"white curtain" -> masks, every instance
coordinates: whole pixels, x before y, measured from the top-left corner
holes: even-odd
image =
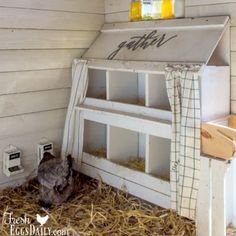
[[[76,124],[76,112],[75,107],[83,102],[85,98],[87,90],[88,84],[88,72],[87,61],[85,60],[79,60],[75,59],[73,64],[72,67],[72,84],[70,100],[68,108],[67,113],[64,130],[63,142],[62,146],[61,155],[63,159],[66,155],[71,154],[74,158],[78,158],[78,151],[79,145],[78,141],[79,137],[78,138],[79,132],[79,124]]]
[[[199,74],[200,66],[194,65],[196,66],[175,65],[166,67],[166,80],[167,90],[172,112],[172,130],[171,153],[170,175],[171,187],[171,201],[172,209],[174,209],[181,215],[190,218],[195,219],[197,195],[199,186],[200,164],[200,140],[201,118],[200,95],[200,78]]]

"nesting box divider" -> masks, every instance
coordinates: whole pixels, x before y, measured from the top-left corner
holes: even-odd
[[[141,105],[145,106],[145,74],[132,72],[120,71],[108,71],[107,74],[107,99],[111,101],[123,102],[125,103]]]
[[[88,84],[87,97],[95,98],[100,99],[106,99],[107,95],[106,96],[107,91],[106,86],[106,70],[93,69],[89,69],[88,72]]]
[[[131,161],[137,158],[143,158],[145,164],[145,135],[137,132],[131,131],[127,129],[117,128],[118,127],[109,126],[108,131],[108,159],[118,164],[124,165],[128,165],[130,160]]]
[[[143,172],[155,177],[162,179],[169,179],[170,126],[164,120],[171,120],[171,113],[166,109],[169,104],[166,91],[164,73],[152,74],[144,72],[102,70],[89,68],[89,83],[87,95],[84,104],[79,108],[86,111],[84,122],[83,153],[94,156],[99,155],[99,149],[105,149],[107,160],[119,164],[126,163],[135,159],[140,160],[143,158],[144,167]],[[163,123],[156,124],[156,118],[163,119]],[[101,94],[105,95],[101,101]]]
[[[147,135],[146,146],[146,154],[147,158],[146,167],[146,171],[147,173],[157,177],[169,180],[170,176],[170,147],[171,143],[170,139],[163,138],[157,137],[151,135]]]
[[[146,105],[149,107],[155,108],[159,109],[170,110],[169,98],[168,100],[166,85],[165,76],[162,72],[162,74],[147,74],[147,79],[146,77],[147,83],[147,90],[146,88],[147,94],[147,101]]]
[[[85,120],[84,123],[84,138],[83,151],[92,155],[94,155],[100,157],[106,157],[105,153],[106,155],[107,143],[107,125],[100,123],[87,120]]]

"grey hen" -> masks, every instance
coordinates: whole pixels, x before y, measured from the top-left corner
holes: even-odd
[[[49,206],[52,204],[56,205],[66,201],[72,194],[74,189],[74,182],[72,166],[72,158],[69,154],[66,159],[62,160],[54,156],[47,152],[46,152],[38,167],[38,180],[40,184],[40,199],[41,203],[45,206]]]

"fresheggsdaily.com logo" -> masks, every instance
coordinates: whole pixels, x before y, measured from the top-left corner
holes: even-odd
[[[30,218],[26,215],[28,214],[24,214],[24,216],[19,217],[15,217],[12,212],[5,212],[3,216],[3,222],[4,224],[9,226],[9,235],[14,236],[51,236],[57,235],[64,236],[69,235],[69,231],[65,229],[53,229],[49,227],[45,227],[44,225],[46,224],[49,219],[49,215],[43,216],[37,214],[35,218],[38,223],[38,225],[32,224]]]

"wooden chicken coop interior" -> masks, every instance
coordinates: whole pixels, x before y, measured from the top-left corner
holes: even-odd
[[[129,235],[151,236],[164,234],[190,236],[232,236],[236,234],[236,127],[236,1],[212,0],[204,0],[172,1],[184,4],[179,16],[151,20],[147,16],[131,22],[131,3],[140,1],[89,0],[52,0],[46,1],[14,0],[10,1],[0,0],[0,149],[2,156],[0,163],[0,223],[0,235],[9,236],[9,228],[4,219],[6,213],[11,211],[20,217],[29,214],[30,220],[42,228],[44,223],[37,214],[47,215],[54,229],[70,229],[73,235]],[[168,86],[167,76],[174,72],[192,71],[199,84],[200,107],[194,107],[196,113],[191,118],[190,133],[196,135],[186,145],[186,150],[191,151],[192,146],[197,145],[192,156],[198,155],[196,163],[186,159],[185,165],[193,165],[192,169],[199,169],[199,186],[191,185],[191,197],[196,195],[195,201],[185,196],[189,208],[195,205],[194,212],[189,213],[189,217],[179,214],[179,209],[173,207],[173,147],[178,141],[174,140],[174,128],[177,122],[178,110],[173,109],[172,92]],[[57,157],[62,157],[57,163],[59,167],[65,167],[65,182],[62,189],[51,185],[48,192],[40,181],[39,172],[44,182],[48,182],[43,168],[39,171],[43,159],[47,161]],[[52,208],[40,204],[42,192],[49,200],[55,191],[64,201]],[[179,88],[180,110],[186,97]],[[181,133],[184,125],[180,122],[180,139],[189,135]],[[200,128],[192,127],[198,115]],[[227,226],[232,227],[233,235],[227,233]],[[186,171],[181,177],[192,178]],[[50,165],[52,175],[57,167]],[[175,76],[177,81],[181,81],[181,75]],[[70,188],[65,195],[65,190],[69,183]],[[37,181],[27,181],[37,176]],[[49,159],[43,158],[46,151]],[[181,162],[176,161],[177,170]],[[67,154],[72,154],[73,160]]]

